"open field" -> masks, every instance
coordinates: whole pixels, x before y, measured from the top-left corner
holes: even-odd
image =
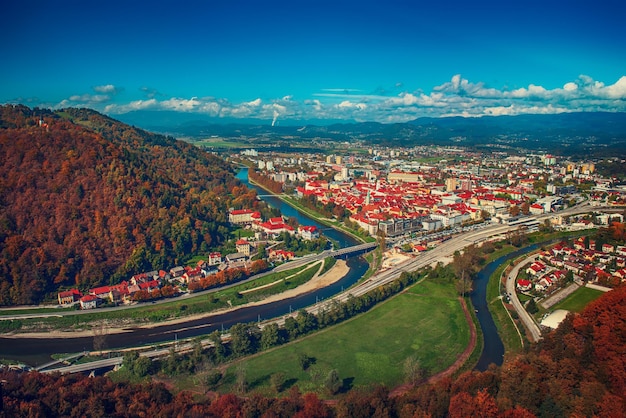
[[[470,333],[453,284],[445,280],[434,281],[427,280],[414,286],[368,312],[342,324],[335,326],[292,343],[237,362],[228,368],[223,381],[227,382],[218,390],[231,392],[236,369],[243,367],[251,390],[270,393],[270,378],[273,373],[283,372],[289,385],[298,385],[301,390],[322,392],[323,381],[330,370],[336,369],[344,383],[344,389],[379,384],[384,384],[390,387],[403,383],[403,363],[408,356],[415,356],[430,375],[440,371],[452,364],[469,343]],[[314,363],[304,372],[300,366],[298,357],[303,354],[314,359]]]
[[[585,287],[581,287],[578,289],[568,297],[562,301],[555,305],[549,310],[553,311],[559,309],[563,309],[572,312],[581,312],[585,308],[587,304],[595,300],[604,294],[603,292],[598,290]]]
[[[180,139],[193,144],[197,146],[204,147],[212,149],[216,148],[220,149],[243,148],[250,147],[249,143],[244,141],[240,141],[223,138],[194,138],[186,137]]]

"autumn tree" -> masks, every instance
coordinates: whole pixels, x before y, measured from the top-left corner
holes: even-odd
[[[419,360],[414,356],[410,356],[405,359],[403,366],[403,370],[405,378],[405,382],[410,384],[415,385],[421,381],[424,377],[424,371]]]
[[[338,393],[341,388],[342,384],[341,380],[339,377],[338,371],[335,369],[329,370],[329,372],[324,383],[326,390],[332,395]]]

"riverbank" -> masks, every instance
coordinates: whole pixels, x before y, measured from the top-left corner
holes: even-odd
[[[348,273],[349,268],[344,260],[337,260],[334,266],[325,273],[320,275],[324,263],[322,263],[313,278],[305,283],[293,289],[288,290],[279,294],[272,295],[264,299],[246,304],[210,312],[185,316],[174,319],[161,322],[155,322],[144,325],[133,327],[125,327],[121,326],[113,327],[107,327],[105,320],[97,324],[97,332],[105,332],[107,335],[129,333],[141,329],[150,329],[163,326],[174,325],[191,321],[205,319],[209,319],[214,316],[236,311],[240,309],[268,304],[302,295],[328,286],[335,283],[343,278]],[[96,331],[96,328],[79,330],[65,331],[55,330],[43,332],[8,333],[2,336],[14,339],[27,338],[68,338],[93,337]],[[99,328],[106,328],[103,330]]]

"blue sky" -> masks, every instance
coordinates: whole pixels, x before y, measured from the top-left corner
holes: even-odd
[[[424,116],[472,116],[579,111],[626,111],[626,7],[619,1],[476,1],[472,2],[372,1],[151,1],[39,1],[5,3],[0,21],[4,30],[0,43],[0,102],[55,108],[73,106],[88,106],[114,116],[136,110],[171,110],[221,118],[258,118],[279,123],[316,119],[401,122]]]

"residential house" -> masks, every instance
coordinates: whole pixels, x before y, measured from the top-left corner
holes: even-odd
[[[236,243],[236,249],[238,253],[241,253],[248,257],[250,256],[251,247],[249,242],[245,239],[239,239]]]
[[[88,293],[102,300],[109,299],[109,294],[111,290],[111,286],[103,286],[91,289],[90,289]]]
[[[282,262],[290,260],[295,257],[295,253],[289,251],[278,249],[279,250],[272,249],[268,252],[268,256],[271,262],[272,261],[278,261]]]
[[[544,264],[537,261],[538,262],[534,262],[526,269],[526,273],[533,276],[536,276],[542,272],[547,268]]]
[[[258,222],[253,225],[254,228],[258,229],[267,233],[267,234],[278,235],[283,232],[287,232],[293,234],[295,229],[289,225],[285,223],[282,217],[274,217],[276,218],[271,218],[266,222]]]
[[[529,210],[531,214],[536,215],[544,214],[545,210],[544,206],[536,203],[535,203],[531,205],[530,204]]]
[[[97,308],[98,303],[101,299],[95,296],[90,294],[91,295],[86,295],[82,297],[79,301],[81,308],[85,310],[89,309],[93,309]]]
[[[227,262],[231,264],[234,263],[245,261],[247,257],[245,254],[241,253],[232,253],[234,254],[229,254],[225,257]]]
[[[78,301],[82,296],[81,292],[79,290],[75,289],[71,289],[71,290],[60,292],[58,294],[58,301],[60,305],[71,305]]]
[[[532,288],[532,284],[531,281],[522,279],[518,280],[517,281],[517,289],[520,291],[528,291]]]
[[[229,212],[229,222],[233,224],[247,224],[251,223],[255,221],[261,221],[261,216],[260,212],[255,211],[246,209],[242,209],[240,210],[233,210]]]
[[[605,253],[613,253],[615,250],[615,246],[606,243],[602,245],[602,252]]]
[[[178,266],[170,269],[170,274],[172,278],[176,279],[180,277],[185,273],[185,269],[181,266]]]
[[[222,256],[220,252],[213,252],[209,254],[208,259],[208,265],[211,266],[219,265],[222,261]]]
[[[150,292],[159,288],[160,287],[160,283],[156,280],[152,280],[147,282],[141,283],[139,285],[140,289],[143,290]]]
[[[203,272],[202,274],[202,269],[198,267],[194,268],[193,269],[188,267],[183,275],[178,278],[179,281],[184,284],[188,284],[189,283],[200,279],[204,277]]]
[[[553,280],[548,276],[543,276],[535,285],[535,289],[540,291],[544,291],[549,288],[553,285]]]
[[[318,239],[320,235],[318,230],[316,226],[299,226],[298,228],[298,232],[302,239],[309,240],[313,240]]]

